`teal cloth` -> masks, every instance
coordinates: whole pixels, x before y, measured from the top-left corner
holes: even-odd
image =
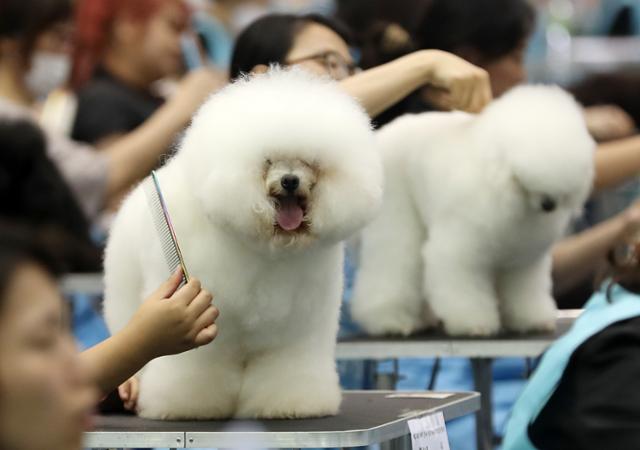
[[[594,294],[587,304],[584,312],[577,320],[569,332],[553,344],[546,352],[528,384],[514,406],[511,418],[508,423],[503,445],[503,450],[531,450],[535,449],[528,436],[528,427],[536,418],[554,392],[559,382],[573,352],[584,342],[611,324],[634,317],[640,316],[640,297],[616,285],[612,290],[612,303],[607,302],[606,293],[602,290]]]

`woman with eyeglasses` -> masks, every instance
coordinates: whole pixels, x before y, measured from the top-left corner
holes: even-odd
[[[378,67],[359,72],[349,49],[349,34],[340,25],[325,17],[313,14],[301,16],[286,14],[272,14],[260,18],[243,31],[237,39],[233,53],[230,72],[231,80],[245,74],[266,71],[271,64],[294,65],[316,73],[329,76],[340,82],[344,89],[359,101],[372,118],[376,116],[418,88],[424,86],[431,87],[438,107],[447,110],[454,109],[478,113],[492,98],[489,77],[485,71],[451,54],[436,50],[426,50],[415,52]]]

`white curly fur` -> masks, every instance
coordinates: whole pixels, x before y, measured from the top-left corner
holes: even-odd
[[[236,417],[269,418],[321,416],[337,413],[341,397],[334,361],[335,343],[342,286],[343,240],[361,228],[375,213],[382,197],[382,169],[368,118],[358,105],[328,80],[320,80],[297,70],[277,70],[237,82],[212,97],[197,113],[176,155],[158,174],[188,269],[212,293],[219,311],[219,335],[212,344],[194,351],[153,361],[142,371],[138,414],[150,418],[221,418]],[[142,187],[137,187],[126,200],[116,218],[105,253],[105,315],[112,333],[122,329],[144,298],[168,276]],[[310,193],[305,232],[292,236],[274,230],[275,205],[268,195],[270,178],[267,160],[280,170],[288,164],[300,173]]]
[[[446,331],[455,335],[487,335],[497,333],[501,327],[521,332],[553,328],[555,324],[555,304],[550,294],[550,247],[565,231],[571,217],[580,211],[592,184],[594,143],[587,132],[580,109],[570,96],[557,87],[528,86],[515,89],[492,104],[479,117],[461,113],[428,113],[400,118],[379,132],[377,137],[385,170],[385,189],[382,214],[363,231],[360,269],[355,288],[352,310],[355,319],[371,334],[408,334],[442,322]],[[544,195],[554,200],[557,207],[553,212],[541,211]]]

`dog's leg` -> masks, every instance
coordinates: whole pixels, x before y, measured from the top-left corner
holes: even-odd
[[[401,334],[405,335],[434,324],[428,317],[421,288],[422,280],[422,259],[420,255],[420,248],[425,238],[424,226],[417,214],[404,179],[388,167],[383,205],[380,214],[363,232],[360,259],[352,302],[352,316],[369,333],[378,335],[387,334]]]
[[[142,373],[140,384],[140,394],[138,402],[138,412],[141,417],[166,420],[175,419],[227,419],[234,415],[242,380],[242,365],[233,358],[229,352],[223,353],[220,349],[226,347],[217,339],[215,343],[178,355],[159,358],[148,364]]]
[[[432,228],[430,239],[423,249],[426,268],[424,278],[425,295],[434,313],[443,323],[445,329],[449,334],[456,335],[486,336],[497,333],[500,328],[500,319],[491,270],[483,260],[481,252],[473,249],[474,237],[466,240],[468,229],[458,233],[454,227],[443,226]]]
[[[334,359],[334,342],[318,345],[318,339],[305,337],[304,341],[263,352],[257,357],[249,361],[246,370],[237,413],[237,418],[293,418],[316,417],[335,415],[338,411],[341,399],[341,394]]]
[[[551,295],[551,259],[549,255],[531,265],[520,268],[507,270],[499,274],[498,281],[498,289],[502,316],[504,324],[507,329],[520,332],[535,331],[549,331],[554,329],[557,311],[555,302]]]

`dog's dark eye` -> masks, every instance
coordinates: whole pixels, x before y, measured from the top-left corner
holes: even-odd
[[[272,163],[273,162],[269,159],[266,159],[265,164],[267,165],[271,165]]]
[[[557,206],[557,202],[552,198],[550,196],[544,195],[541,200],[541,207],[544,212],[553,212],[556,208]]]

